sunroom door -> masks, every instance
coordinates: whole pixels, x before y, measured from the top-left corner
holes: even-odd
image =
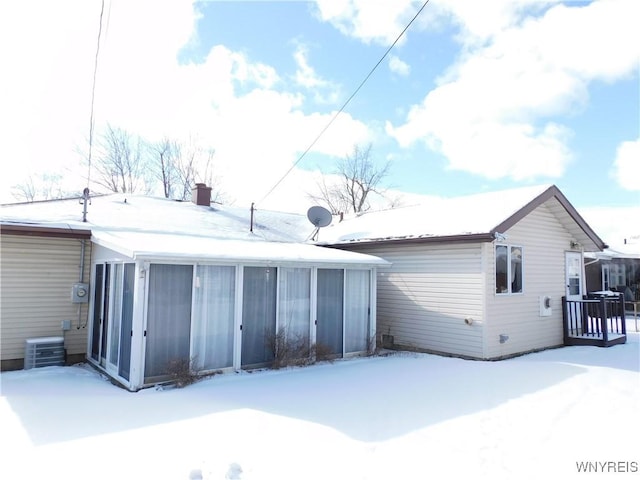
[[[318,269],[317,274],[317,311],[316,342],[319,349],[327,350],[329,354],[336,356],[342,356],[344,348],[343,341],[344,325],[343,321],[344,309],[344,270],[340,269]]]
[[[107,371],[117,372],[119,356],[121,322],[122,318],[122,310],[123,270],[123,264],[114,264],[112,267],[112,282],[109,289],[111,302],[109,309],[110,316],[109,321],[109,326],[107,334]]]
[[[252,367],[265,366],[274,359],[274,352],[272,347],[276,332],[276,305],[277,283],[277,269],[272,267],[245,267],[243,273],[243,299],[242,322],[242,340],[241,361],[242,367]]]
[[[134,263],[124,264],[107,264],[96,264],[94,282],[95,287],[91,337],[91,357],[109,371],[127,380],[129,379],[129,366],[130,362],[133,304],[134,273],[135,267]]]
[[[149,270],[147,322],[146,320],[145,365],[144,371],[145,383],[152,383],[163,380],[169,377],[172,362],[190,362],[190,339],[192,296],[193,265],[151,264]]]
[[[135,281],[135,264],[128,263],[124,265],[124,271],[122,293],[122,308],[121,312],[120,337],[118,365],[118,375],[124,379],[129,380],[130,371],[131,349],[133,317],[133,305]]]
[[[344,311],[345,353],[363,352],[369,350],[370,338],[370,272],[367,270],[346,270],[345,275],[345,306]]]
[[[91,358],[102,366],[106,366],[106,358],[109,321],[110,285],[111,264],[97,264],[95,269],[93,309],[93,314],[91,330]]]
[[[194,312],[192,322],[192,357],[196,371],[206,371],[233,366],[234,342],[234,331],[236,280],[236,266],[219,266],[197,265],[196,270],[194,289]]]

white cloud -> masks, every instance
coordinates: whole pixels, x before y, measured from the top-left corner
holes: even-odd
[[[555,70],[562,70],[586,80],[597,80],[613,81],[635,74],[640,64],[640,33],[637,20],[640,16],[640,3],[634,0],[602,0],[581,8],[559,5],[550,10],[543,20],[532,24],[530,29],[525,30],[532,39],[536,39],[540,53],[549,67]],[[567,25],[571,26],[567,32]]]
[[[396,74],[402,76],[406,76],[410,74],[411,68],[407,63],[403,61],[398,57],[392,54],[389,58],[389,67],[392,72]]]
[[[489,2],[480,2],[476,0],[458,0],[446,2],[429,2],[412,25],[410,29],[438,30],[445,22],[454,22],[460,29],[459,41],[467,45],[481,44],[503,30],[522,21],[527,11],[544,8],[549,4],[556,3],[560,0],[493,0]],[[425,3],[423,0],[394,0],[393,2],[380,0],[316,0],[318,15],[321,20],[330,23],[343,34],[360,40],[365,43],[375,43],[387,46],[393,42]],[[398,42],[401,46],[406,40],[406,34]]]
[[[298,45],[294,54],[294,58],[296,62],[297,68],[295,79],[298,84],[307,88],[313,88],[321,86],[326,86],[327,82],[318,76],[314,69],[308,64],[308,49],[302,45]]]
[[[97,130],[108,123],[154,140],[166,135],[181,141],[189,137],[215,149],[214,170],[222,179],[222,186],[239,205],[259,200],[288,169],[333,117],[334,112],[307,115],[300,109],[305,99],[301,93],[282,91],[282,81],[273,67],[252,61],[248,56],[219,45],[213,47],[202,63],[178,64],[178,53],[192,40],[198,14],[189,2],[107,2],[105,10],[96,89],[95,118]],[[63,172],[68,189],[83,189],[86,171],[75,148],[84,147],[88,133],[92,81],[100,2],[40,2],[38,15],[33,15],[33,5],[11,2],[0,7],[0,46],[5,67],[0,90],[0,128],[11,135],[3,136],[3,157],[11,159],[12,175],[1,175],[1,203],[14,200],[8,195],[10,185],[20,182],[28,173]],[[366,125],[343,112],[312,149],[313,152],[342,157],[357,142],[369,141],[371,134]],[[291,209],[291,197],[280,193],[269,196],[261,208]],[[290,177],[299,179],[294,189],[306,190],[307,177],[294,169]]]
[[[458,61],[439,81],[439,85],[427,95],[421,104],[412,107],[404,124],[397,127],[387,123],[387,132],[395,137],[403,147],[420,140],[447,158],[451,168],[467,171],[493,179],[508,177],[518,180],[532,179],[537,177],[556,178],[563,174],[572,158],[566,142],[572,132],[549,117],[575,113],[587,104],[589,82],[596,80],[612,80],[630,75],[636,71],[640,54],[640,42],[629,41],[637,36],[638,1],[613,0],[594,3],[583,7],[558,5],[547,11],[543,16],[523,21],[519,15],[498,15],[493,28],[501,26],[502,30],[476,32],[476,23],[468,23],[469,31],[486,42],[466,49]],[[466,12],[459,20],[472,22],[474,9],[468,11],[456,6],[455,12]],[[567,25],[571,25],[571,33],[567,34]]]
[[[613,168],[613,176],[621,188],[631,191],[636,191],[640,192],[640,139],[633,141],[627,141],[620,144],[617,150]]]
[[[338,100],[339,88],[333,83],[319,76],[312,66],[309,63],[308,57],[309,53],[307,47],[303,45],[298,45],[294,53],[294,58],[297,68],[294,79],[297,84],[312,92],[315,101],[320,104],[333,104]]]
[[[11,132],[3,143],[3,154],[11,159],[12,175],[4,175],[0,186],[4,202],[12,199],[6,195],[11,185],[30,175],[53,171],[64,173],[65,189],[82,189],[86,172],[75,149],[84,147],[89,134],[92,87],[101,3],[93,1],[35,2],[2,2],[0,9],[0,45],[4,66],[0,91],[0,126],[4,132]],[[95,118],[97,124],[112,120],[108,115],[122,105],[127,111],[144,110],[149,118],[154,118],[162,102],[147,102],[148,96],[139,93],[160,91],[165,97],[168,91],[162,88],[164,74],[182,46],[189,40],[197,16],[189,3],[172,3],[161,10],[154,1],[121,3],[106,1],[104,10],[96,91]],[[153,21],[149,21],[149,12],[153,12]]]
[[[460,27],[459,41],[468,46],[485,44],[505,30],[521,24],[527,13],[544,9],[550,4],[556,3],[560,0],[493,0],[489,2],[479,2],[475,0],[457,0],[453,2],[436,3],[431,7],[435,9],[436,18],[449,17],[454,23]]]
[[[327,21],[345,35],[355,37],[366,43],[373,42],[387,46],[392,44],[421,6],[423,2],[418,2],[411,0],[400,1],[362,0],[316,0],[318,14],[322,21]],[[405,42],[405,36],[398,41],[400,45]]]
[[[589,225],[604,242],[614,249],[623,250],[630,250],[631,247],[624,245],[634,243],[640,250],[640,225],[632,220],[640,217],[640,204],[636,206],[608,207],[587,207],[579,208],[579,211]],[[640,253],[639,249],[634,253]]]

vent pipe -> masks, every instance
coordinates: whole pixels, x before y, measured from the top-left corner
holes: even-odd
[[[85,222],[87,221],[86,216],[87,218],[87,207],[89,200],[89,196],[90,192],[88,187],[83,189],[83,200],[80,202],[83,203],[83,212],[82,221]]]

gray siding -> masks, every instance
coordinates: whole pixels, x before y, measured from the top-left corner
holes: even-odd
[[[565,252],[569,250],[571,235],[562,226],[544,203],[507,231],[507,244],[523,246],[523,294],[511,295],[495,295],[495,250],[493,244],[486,244],[487,272],[487,287],[486,358],[495,358],[547,347],[557,346],[563,344],[561,299],[565,292]],[[552,316],[540,316],[540,296],[546,295],[552,299]],[[507,343],[499,344],[499,334],[509,335]]]
[[[71,320],[72,329],[64,333],[67,355],[85,354],[86,350],[88,328],[82,328],[87,323],[87,304],[82,304],[79,312],[79,305],[71,303],[71,289],[73,284],[79,281],[81,240],[46,237],[37,237],[2,234],[0,246],[0,318],[1,360],[8,365],[24,357],[24,343],[26,339],[49,336],[63,336],[62,320]],[[84,282],[89,282],[91,241],[86,239]]]
[[[396,345],[406,347],[478,358],[482,357],[482,345],[484,276],[482,272],[481,244],[459,244],[446,245],[412,244],[373,246],[358,245],[348,246],[350,250],[376,255],[392,262],[392,267],[378,269],[377,302],[377,327],[378,341],[382,334],[392,335]],[[471,318],[475,321],[470,325],[465,324],[465,318]]]

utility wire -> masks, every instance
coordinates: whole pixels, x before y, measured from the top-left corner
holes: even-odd
[[[96,82],[101,35],[102,34],[103,18],[105,2],[102,0],[99,21],[99,25],[95,58],[94,64],[93,81],[91,95],[90,123],[89,132],[88,170],[87,181],[87,188],[89,187],[91,174],[92,147],[93,141],[94,119],[94,106]]]
[[[369,72],[359,85],[338,111],[333,116],[324,128],[320,132],[306,149],[290,167],[285,173],[267,193],[262,198],[258,203],[262,203],[279,185],[306,155],[333,123],[368,80],[374,72],[390,52],[412,24],[424,9],[430,0],[426,0],[414,16],[405,27],[375,65]]]

